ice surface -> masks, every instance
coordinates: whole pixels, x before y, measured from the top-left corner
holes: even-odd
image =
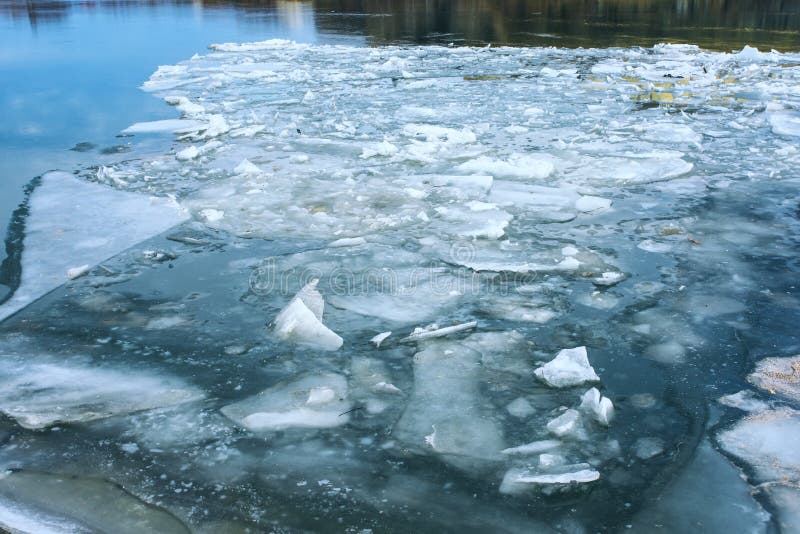
[[[588,382],[595,382],[600,380],[589,362],[586,347],[576,347],[559,351],[555,358],[535,371],[537,377],[550,386],[559,388],[576,386]]]
[[[513,494],[528,491],[533,488],[551,486],[584,484],[599,480],[601,474],[588,464],[576,464],[574,465],[555,466],[543,471],[526,468],[513,468],[506,472],[500,486],[500,493]]]
[[[277,336],[284,340],[293,342],[313,345],[326,350],[338,350],[343,343],[343,339],[323,324],[322,320],[324,305],[324,299],[316,288],[318,280],[313,280],[303,287],[284,309],[277,316],[274,321],[274,330]]]
[[[350,419],[348,412],[352,406],[348,398],[348,387],[346,379],[341,375],[329,373],[309,375],[287,383],[271,387],[254,396],[224,407],[222,413],[241,426],[255,432],[275,431],[290,428],[329,428],[346,424]]]
[[[597,388],[592,388],[581,396],[581,401],[580,408],[592,415],[596,421],[605,426],[609,425],[614,416],[614,407],[610,399],[601,395]]]
[[[757,412],[765,410],[771,407],[769,403],[757,398],[753,392],[749,390],[742,390],[734,394],[731,394],[720,397],[719,402],[724,405],[736,408],[748,412]]]
[[[761,533],[767,532],[770,516],[751,495],[751,488],[742,478],[741,472],[732,465],[705,440],[698,448],[691,462],[657,499],[652,500],[632,521],[630,532],[649,533],[655,529],[673,532],[693,532],[700,524],[705,532],[724,532]]]
[[[82,181],[62,172],[50,172],[42,176],[41,183],[33,192],[30,199],[30,213],[26,221],[20,285],[11,298],[0,306],[0,320],[7,317],[68,280],[70,269],[84,265],[92,266],[124,250],[185,220],[186,216],[170,198],[152,197],[120,191],[96,184]],[[79,267],[79,271],[89,270]]]
[[[59,422],[68,423],[82,422],[200,399],[204,396],[202,392],[180,379],[159,373],[141,370],[132,375],[129,369],[94,364],[80,359],[67,360],[47,355],[16,357],[7,354],[0,378],[0,411],[13,418],[25,428],[40,429]]]
[[[480,353],[458,343],[437,342],[414,356],[414,391],[401,418],[394,427],[393,436],[415,450],[430,450],[442,456],[443,460],[468,469],[476,463],[498,460],[505,446],[500,425],[494,420],[480,396]]]
[[[582,424],[582,419],[580,414],[577,410],[569,409],[562,414],[548,422],[546,427],[549,432],[558,437],[566,437],[583,438],[585,434]]]
[[[776,393],[795,401],[800,401],[800,355],[784,358],[767,358],[757,363],[755,371],[748,376],[748,381],[761,389],[771,393]]]
[[[116,297],[82,299],[93,284],[109,283],[94,270],[9,323],[40,340],[86,345],[97,367],[158,374],[188,376],[209,391],[204,401],[159,407],[54,431],[24,433],[24,447],[3,447],[8,462],[64,463],[63,436],[69,435],[68,460],[75,469],[112,473],[130,487],[204,523],[197,530],[213,531],[223,518],[260,530],[374,530],[542,532],[541,517],[562,532],[618,530],[633,522],[631,516],[679,487],[708,403],[740,383],[741,360],[792,340],[797,304],[785,274],[795,272],[796,170],[800,156],[788,133],[798,106],[796,54],[720,54],[688,46],[594,49],[306,45],[277,41],[221,45],[178,65],[161,67],[144,86],[177,107],[183,122],[139,127],[178,131],[171,150],[142,154],[83,175],[118,189],[173,196],[195,217],[190,230],[117,262],[118,271],[138,277],[118,284]],[[736,521],[757,532],[764,523],[743,482],[716,489],[731,520],[698,515],[689,502],[675,503],[669,514],[685,512],[685,522],[652,518],[679,531],[707,525],[726,533]],[[327,305],[310,293],[288,314],[336,346],[345,337],[348,349],[322,355],[266,335],[261,325],[287,305],[294,291],[316,277]],[[572,376],[553,361],[533,373],[534,363],[566,347],[595,346],[608,388],[578,399],[598,378],[585,358],[565,389],[547,387],[546,378]],[[475,321],[482,328],[406,343],[385,340],[377,351],[369,339],[390,329],[400,339],[418,325],[460,326]],[[577,489],[594,487],[580,496],[539,499],[525,493]],[[506,471],[523,487],[513,497],[496,493]],[[91,263],[76,257],[56,270],[63,281],[67,269]],[[759,416],[785,401],[763,395],[769,403]],[[618,416],[607,430],[611,400]],[[715,506],[695,492],[686,499]]]
[[[740,458],[753,467],[758,482],[767,482],[777,480],[800,480],[800,449],[794,445],[800,440],[800,413],[790,408],[782,408],[757,413],[749,416],[734,425],[731,429],[721,432],[717,438],[721,446],[729,453]]]
[[[4,473],[0,479],[0,524],[16,532],[116,532],[121,534],[132,533],[190,533],[189,529],[171,514],[132,495],[119,486],[105,480],[22,470]]]

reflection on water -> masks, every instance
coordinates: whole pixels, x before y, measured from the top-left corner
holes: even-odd
[[[780,0],[530,0],[431,0],[424,2],[411,0],[319,0],[312,2],[270,0],[236,1],[208,0],[159,2],[149,1],[70,2],[66,1],[29,2],[0,1],[0,16],[28,20],[34,29],[40,25],[62,22],[78,11],[110,11],[121,14],[131,10],[162,7],[166,5],[186,6],[205,11],[224,9],[236,11],[246,21],[257,23],[259,14],[271,13],[279,16],[288,27],[296,29],[316,23],[319,29],[333,33],[358,33],[372,38],[372,43],[404,42],[427,43],[436,42],[473,44],[478,43],[599,47],[612,46],[649,45],[663,41],[696,43],[711,49],[727,50],[747,44],[782,50],[796,49],[800,43],[800,3]]]

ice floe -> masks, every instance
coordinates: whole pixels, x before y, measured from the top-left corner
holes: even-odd
[[[600,379],[589,362],[586,347],[576,347],[568,349],[562,349],[553,360],[538,368],[535,373],[538,378],[550,386],[559,388],[576,386],[588,382],[596,382]]]
[[[120,252],[185,220],[187,215],[169,198],[146,196],[117,190],[94,183],[88,183],[62,172],[51,172],[41,176],[41,182],[32,192],[29,201],[29,215],[25,221],[20,284],[10,299],[0,306],[0,320],[12,314],[68,280],[86,272],[93,266]],[[98,239],[98,227],[103,229]]]
[[[350,419],[348,412],[352,406],[348,396],[348,386],[345,378],[337,374],[328,373],[309,375],[287,383],[271,387],[254,396],[222,408],[222,413],[241,426],[255,432],[273,431],[291,428],[330,428],[346,424]]]
[[[35,429],[44,428],[59,422],[66,423],[83,422],[201,399],[204,393],[180,379],[151,371],[139,371],[134,375],[127,369],[101,365],[94,365],[80,359],[69,361],[51,356],[21,358],[5,355],[5,362],[0,378],[0,411],[13,418],[23,427]]]
[[[319,280],[313,280],[303,287],[284,309],[278,314],[273,323],[273,330],[279,338],[288,341],[313,345],[326,350],[337,350],[343,345],[343,339],[323,324],[322,319],[325,302],[323,297],[316,288]]]

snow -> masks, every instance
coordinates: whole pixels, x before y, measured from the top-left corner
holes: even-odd
[[[600,380],[589,362],[586,347],[576,347],[568,349],[562,349],[553,360],[536,369],[535,373],[538,378],[550,386],[559,388],[576,386],[588,382],[595,382]]]
[[[30,199],[30,214],[26,220],[20,286],[8,301],[0,305],[0,321],[67,281],[112,256],[185,220],[187,215],[168,198],[154,197],[119,191],[97,184],[84,182],[62,172],[49,172],[42,176],[41,183],[33,192]],[[99,227],[104,239],[97,239]]]

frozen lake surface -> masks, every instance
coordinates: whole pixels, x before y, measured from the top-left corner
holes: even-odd
[[[205,52],[157,69],[141,87],[173,112],[124,125],[131,151],[72,173],[50,172],[31,183],[9,233],[8,296],[0,306],[0,525],[28,532],[654,532],[797,532],[799,502],[800,362],[798,275],[800,132],[800,55],[745,48],[730,54],[687,45],[593,48],[313,44],[276,40],[214,44]]]

